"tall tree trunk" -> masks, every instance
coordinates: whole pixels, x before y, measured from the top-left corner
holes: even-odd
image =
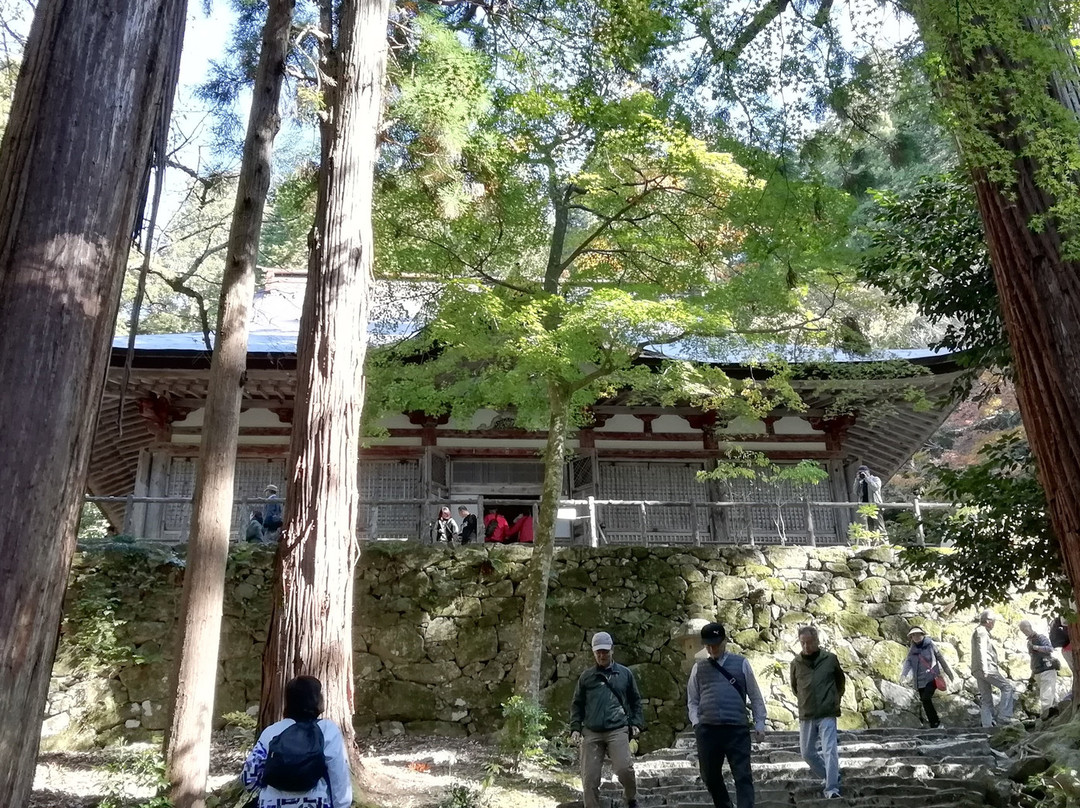
[[[280,127],[279,100],[289,46],[294,0],[270,0],[241,165],[221,293],[217,333],[212,359],[194,502],[193,527],[189,543],[181,610],[181,639],[175,674],[175,698],[166,750],[171,801],[176,808],[202,808],[205,804],[225,579],[233,501],[235,460],[247,354],[249,313],[254,293],[256,264],[266,198],[269,191],[273,142]]]
[[[330,60],[332,80],[325,83],[327,117],[322,126],[322,162],[298,352],[297,395],[290,451],[291,478],[277,563],[278,573],[267,645],[264,654],[260,724],[264,726],[282,717],[284,683],[298,674],[314,675],[323,682],[328,717],[339,724],[351,748],[353,737],[352,635],[353,571],[360,552],[357,539],[359,438],[364,388],[364,365],[373,244],[371,228],[372,185],[385,65],[389,0],[351,0],[342,4],[338,52]]]
[[[1047,155],[1046,143],[1060,144],[1058,162],[1073,172],[1080,101],[1080,76],[1068,40],[1068,25],[1044,8],[996,0],[981,3],[978,8],[965,6],[962,20],[955,7],[917,0],[911,8],[926,41],[945,58],[945,78],[938,80],[944,103],[958,113],[954,119],[970,126],[959,130],[962,151],[970,164],[1018,379],[1017,389],[1022,416],[1048,501],[1051,519],[1074,594],[1080,602],[1080,295],[1080,262],[1066,258],[1062,224],[1051,209],[1056,201],[1045,186],[1048,169],[1057,170],[1048,156],[1041,162],[1028,155],[1040,150]],[[1010,180],[1005,165],[984,166],[987,150],[982,136],[1012,158]],[[1076,174],[1055,174],[1057,197],[1080,194]],[[972,100],[992,93],[997,94],[991,103],[974,104]],[[1043,54],[1030,51],[1036,38]],[[1032,104],[1033,94],[1045,104]]]
[[[540,677],[543,655],[547,600],[550,574],[554,553],[554,535],[559,501],[562,495],[565,466],[565,447],[569,429],[569,409],[570,395],[564,387],[556,383],[549,383],[548,393],[550,410],[548,431],[544,457],[544,479],[533,548],[524,585],[525,604],[522,621],[521,640],[515,678],[515,694],[535,702],[539,701]]]
[[[186,11],[183,0],[43,0],[38,4],[7,128],[0,149],[0,409],[0,488],[9,503],[8,518],[0,520],[0,771],[0,806],[24,806],[32,785],[38,741],[93,436],[137,204],[144,189],[155,123],[170,106]]]

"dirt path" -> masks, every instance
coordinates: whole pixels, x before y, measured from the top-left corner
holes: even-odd
[[[445,799],[455,785],[479,792],[497,753],[493,746],[474,740],[405,736],[361,743],[365,804],[382,808],[432,808]],[[105,800],[126,808],[133,808],[153,796],[160,781],[161,763],[158,748],[147,743],[118,748],[80,752],[44,752],[38,760],[33,793],[25,808],[96,808]],[[555,808],[557,804],[578,798],[580,786],[567,766],[555,771],[528,766],[519,775],[499,774],[482,795],[491,808]],[[215,739],[211,784],[216,791],[235,779],[247,751],[247,742],[234,735]]]

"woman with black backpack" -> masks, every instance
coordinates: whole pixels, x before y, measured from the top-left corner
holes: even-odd
[[[318,718],[324,708],[321,683],[316,677],[300,676],[288,682],[285,689],[284,719],[266,728],[262,733],[244,765],[241,777],[243,784],[251,791],[258,790],[257,808],[280,808],[297,805],[297,797],[303,798],[302,804],[314,808],[348,808],[353,801],[348,762],[342,732],[333,721]]]

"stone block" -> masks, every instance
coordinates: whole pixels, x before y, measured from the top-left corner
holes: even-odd
[[[387,664],[394,664],[404,662],[418,662],[425,657],[424,640],[419,631],[414,625],[404,624],[399,624],[374,633],[370,643],[371,652],[384,660]]]
[[[403,681],[427,684],[445,684],[461,676],[461,671],[457,663],[451,661],[434,663],[428,662],[396,665],[391,668],[392,674]]]
[[[499,651],[498,629],[493,626],[485,629],[477,628],[467,632],[463,631],[459,633],[457,643],[456,662],[461,669],[474,662],[486,662],[495,658]]]
[[[748,583],[742,578],[730,576],[718,576],[713,583],[713,593],[717,600],[736,600],[745,597],[749,591]]]
[[[763,549],[765,564],[775,569],[783,569],[806,570],[808,565],[808,556],[807,551],[800,548],[790,547],[771,546]]]

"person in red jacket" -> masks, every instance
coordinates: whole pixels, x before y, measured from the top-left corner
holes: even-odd
[[[513,541],[524,543],[532,543],[534,535],[533,526],[533,517],[528,514],[519,514],[507,531],[505,541],[509,543]]]
[[[503,543],[506,539],[506,535],[509,525],[505,517],[498,513],[497,509],[489,508],[484,518],[485,532],[485,542],[492,543]]]

